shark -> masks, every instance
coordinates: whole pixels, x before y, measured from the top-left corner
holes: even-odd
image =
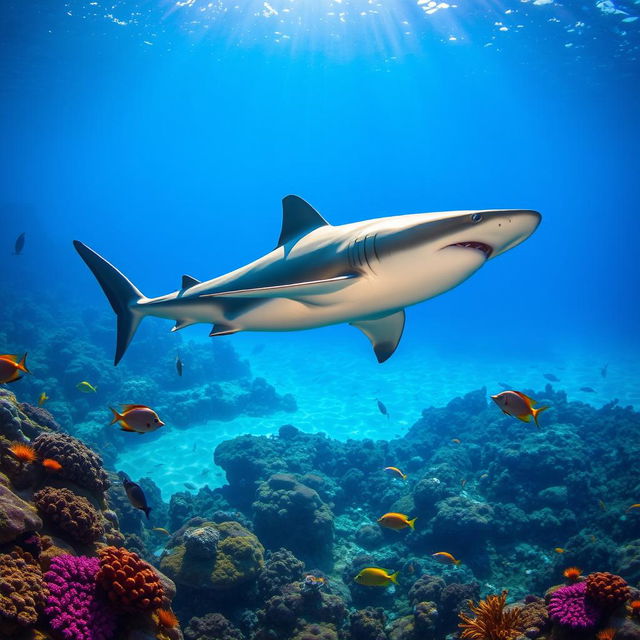
[[[179,290],[157,297],[147,297],[124,275],[103,257],[80,241],[74,241],[75,248],[101,286],[117,318],[117,335],[114,365],[119,364],[143,317],[152,316],[174,320],[173,332],[197,323],[212,323],[211,336],[229,335],[242,331],[268,332],[302,330],[347,323],[357,328],[369,339],[378,362],[385,362],[396,350],[404,329],[406,308],[446,292],[466,280],[486,263],[518,245],[531,236],[542,220],[538,211],[517,209],[458,211],[396,215],[332,226],[306,201],[293,194],[282,199],[282,225],[276,248],[249,264],[209,280],[203,281],[183,274]]]

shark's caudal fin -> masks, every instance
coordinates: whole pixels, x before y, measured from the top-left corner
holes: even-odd
[[[79,241],[73,241],[74,246],[95,277],[102,288],[117,316],[117,342],[114,365],[117,365],[123,356],[143,316],[133,311],[131,307],[145,296],[116,268],[94,251]]]

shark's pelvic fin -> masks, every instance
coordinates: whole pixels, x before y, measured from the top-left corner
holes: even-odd
[[[221,323],[213,325],[212,329],[209,335],[211,337],[217,336],[228,335],[236,333],[242,329]]]
[[[177,331],[191,325],[196,324],[196,321],[188,319],[177,319],[176,323],[172,329],[170,330],[173,332]]]
[[[199,280],[186,274],[182,276],[181,287],[182,290],[187,289],[200,283],[200,281]]]
[[[356,281],[358,276],[354,274],[347,274],[326,279],[255,288],[234,290],[202,295],[202,298],[212,297],[225,298],[255,298],[284,297],[295,298],[332,293],[339,291]]]
[[[281,231],[277,246],[280,246],[319,227],[324,226],[329,224],[313,207],[300,197],[293,195],[288,195],[282,201],[283,210],[282,225]]]
[[[74,246],[81,257],[93,273],[108,299],[117,317],[117,342],[114,365],[118,364],[125,352],[143,316],[141,312],[134,312],[135,304],[143,299],[143,295],[121,272],[102,257],[87,246],[78,241],[73,241]]]
[[[401,338],[403,332],[405,321],[405,312],[403,308],[402,310],[381,318],[369,320],[362,320],[350,323],[353,326],[361,330],[369,339],[373,345],[374,351],[379,363],[386,361],[394,352]]]

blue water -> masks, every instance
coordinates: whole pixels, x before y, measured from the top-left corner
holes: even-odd
[[[597,387],[589,401],[599,406],[615,397],[638,407],[638,184],[640,7],[632,2],[512,2],[451,5],[393,1],[275,0],[268,2],[66,2],[54,7],[26,0],[5,0],[1,6],[0,197],[3,264],[0,290],[9,308],[21,306],[28,328],[0,316],[2,352],[29,351],[29,343],[76,321],[109,323],[108,340],[115,342],[115,322],[101,291],[70,243],[80,238],[114,263],[148,296],[175,291],[184,272],[206,280],[244,264],[274,248],[280,228],[280,198],[298,193],[335,224],[394,214],[462,209],[529,208],[542,212],[542,225],[527,242],[488,264],[464,284],[442,296],[408,309],[405,334],[394,357],[378,366],[365,338],[347,325],[294,334],[252,334],[224,337],[260,376],[298,401],[298,413],[214,423],[205,418],[189,432],[167,431],[148,444],[147,462],[184,442],[185,456],[155,478],[167,493],[209,467],[215,442],[241,432],[272,433],[285,421],[340,437],[389,436],[389,425],[378,415],[374,399],[381,396],[394,414],[393,433],[405,431],[428,405],[443,405],[455,395],[485,386],[493,393],[497,381],[542,389],[544,372],[555,371],[570,394],[585,385]],[[161,366],[185,340],[206,341],[209,327],[196,326],[168,339]],[[64,349],[49,378],[26,383],[33,398],[45,385],[54,396],[65,368]],[[94,381],[112,368],[111,355],[95,354],[84,344]],[[119,466],[132,473],[140,463],[140,449],[119,452]],[[135,340],[143,339],[171,323],[147,319]],[[16,235],[27,232],[23,256],[10,256]],[[105,410],[106,399],[96,399],[86,412]],[[598,370],[608,362],[610,375],[603,381]],[[64,402],[90,402],[67,394]],[[198,454],[185,458],[195,440]]]

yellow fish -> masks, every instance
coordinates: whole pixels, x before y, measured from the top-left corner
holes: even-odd
[[[160,527],[154,527],[152,530],[163,534],[169,536],[171,535],[169,531],[167,529]]]
[[[553,548],[555,552],[561,554],[565,553],[565,549],[560,547]]]
[[[399,530],[408,527],[415,529],[415,522],[417,518],[409,519],[407,515],[398,513],[391,512],[383,515],[377,521],[380,525],[390,529]]]
[[[387,471],[389,471],[393,473],[398,475],[402,480],[406,480],[407,476],[406,474],[402,472],[399,468],[391,466],[387,467],[386,467],[382,470]]]
[[[636,508],[640,508],[640,503],[635,503],[631,505],[625,510],[625,512],[629,512],[631,510]]]
[[[46,393],[47,392],[42,392],[39,397],[38,402],[38,406],[42,407],[49,398]]]
[[[82,381],[76,385],[76,388],[80,391],[84,393],[93,393],[97,392],[97,386],[95,387],[88,382],[86,381]]]
[[[397,584],[397,580],[398,572],[390,573],[385,569],[374,567],[369,567],[362,569],[354,579],[359,584],[365,586],[381,586],[386,587],[392,583]]]
[[[451,553],[447,552],[437,552],[431,555],[436,561],[442,564],[451,565],[457,565],[461,564],[461,560],[455,558]]]

